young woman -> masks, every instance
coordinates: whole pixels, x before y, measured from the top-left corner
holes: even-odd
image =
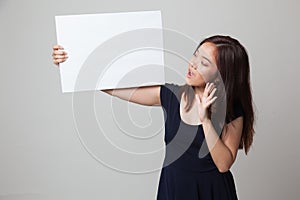
[[[165,112],[165,135],[164,139],[166,144],[171,144],[172,140],[177,140],[172,144],[172,148],[167,148],[158,188],[157,200],[233,200],[238,199],[233,176],[230,169],[236,159],[238,149],[244,149],[247,154],[253,142],[254,128],[254,115],[250,82],[250,69],[248,56],[244,47],[235,39],[229,36],[216,35],[203,40],[196,49],[188,66],[186,77],[186,84],[180,86],[169,82],[162,85],[134,88],[103,90],[104,92],[125,100],[143,105],[162,106]],[[53,50],[53,62],[57,65],[67,59],[67,54],[60,45],[54,45]],[[224,110],[223,120],[218,114]]]

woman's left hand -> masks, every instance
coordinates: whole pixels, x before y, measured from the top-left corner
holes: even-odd
[[[196,95],[196,101],[198,105],[198,110],[201,123],[202,122],[203,122],[208,119],[209,119],[210,116],[208,114],[209,111],[208,110],[212,103],[213,104],[217,98],[216,95],[214,98],[215,91],[216,93],[216,88],[214,84],[212,83],[206,83],[206,85],[204,91],[201,98],[197,93]]]

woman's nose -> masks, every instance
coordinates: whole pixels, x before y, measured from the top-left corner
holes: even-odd
[[[191,67],[196,70],[197,70],[197,66],[194,62],[190,62]]]

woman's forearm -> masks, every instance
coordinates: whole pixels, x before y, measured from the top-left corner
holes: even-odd
[[[225,172],[229,170],[234,161],[233,156],[230,150],[223,142],[217,133],[210,119],[208,119],[204,121],[202,125],[207,145],[214,162],[220,172]]]
[[[124,88],[114,89],[100,90],[106,93],[124,100],[143,105],[150,106],[159,106],[160,104],[160,85],[156,85],[152,86],[146,86],[140,87]]]

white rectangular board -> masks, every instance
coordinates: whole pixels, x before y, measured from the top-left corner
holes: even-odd
[[[68,54],[68,59],[64,62],[60,64],[60,73],[62,92],[92,91],[96,90],[158,85],[165,83],[164,66],[163,41],[161,11],[138,11],[134,12],[107,13],[93,14],[67,15],[55,16],[57,44],[62,45]]]

